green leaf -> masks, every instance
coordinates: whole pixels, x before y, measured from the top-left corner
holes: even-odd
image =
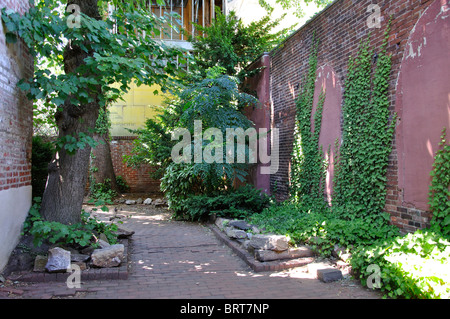
[[[8,31],[5,35],[6,39],[6,42],[12,44],[13,44],[17,43],[18,39],[16,35],[16,34],[9,32]]]

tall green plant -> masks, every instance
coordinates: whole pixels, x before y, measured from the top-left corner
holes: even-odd
[[[167,109],[156,120],[148,120],[145,128],[137,131],[138,139],[135,148],[136,154],[126,159],[129,163],[136,165],[143,163],[149,163],[160,166],[159,172],[162,176],[161,181],[161,189],[165,194],[171,207],[176,213],[182,208],[180,204],[185,199],[193,195],[204,194],[211,196],[218,192],[230,187],[236,178],[243,181],[247,173],[248,163],[229,162],[227,157],[226,138],[228,129],[242,128],[244,131],[254,124],[241,112],[244,107],[258,102],[253,96],[240,92],[238,88],[239,82],[235,77],[224,75],[221,68],[215,68],[207,72],[208,78],[188,86],[177,94]],[[172,134],[177,128],[186,129],[190,134],[191,139],[188,143],[193,151],[189,160],[178,163],[173,162],[172,153],[173,147],[179,144],[179,140],[172,140]],[[201,160],[196,160],[195,154],[199,147],[202,156],[206,149],[213,148],[214,155],[217,148],[223,150],[221,160],[211,162],[207,162],[203,155]],[[207,138],[203,134],[210,128],[218,129],[222,135],[222,142],[215,134]],[[196,145],[196,122],[201,124],[201,131],[202,135],[201,144]],[[248,155],[249,149],[248,145],[245,150]]]
[[[437,152],[433,166],[433,169],[431,173],[432,179],[429,194],[429,201],[430,209],[433,214],[432,225],[437,230],[443,234],[448,238],[450,237],[450,146],[447,142],[446,137],[446,129],[443,129],[441,137],[440,148]]]
[[[294,133],[295,137],[292,156],[291,183],[291,197],[294,202],[300,202],[307,206],[317,209],[324,209],[324,195],[323,191],[326,166],[323,159],[323,151],[319,144],[319,137],[321,128],[322,114],[325,97],[325,91],[321,92],[315,113],[313,114],[313,105],[315,89],[315,84],[317,68],[317,57],[318,43],[314,39],[309,60],[309,70],[303,82],[304,83],[296,103],[296,125]]]
[[[210,26],[204,27],[197,25],[202,34],[196,37],[191,39],[194,49],[193,53],[195,58],[195,62],[191,70],[194,76],[194,80],[202,79],[206,77],[206,71],[212,67],[218,66],[225,69],[227,75],[233,76],[237,76],[241,82],[247,77],[257,73],[259,69],[249,71],[246,67],[262,54],[272,49],[283,40],[292,28],[286,28],[280,31],[274,32],[274,30],[284,18],[284,16],[276,20],[272,20],[271,15],[273,9],[269,9],[268,14],[259,20],[253,22],[248,25],[244,25],[243,21],[236,16],[235,12],[231,11],[226,15],[222,14],[220,10],[216,10],[216,16]]]
[[[343,114],[343,141],[336,165],[335,183],[333,201],[333,211],[347,219],[362,218],[378,219],[380,217],[388,218],[383,212],[385,204],[386,188],[386,175],[389,155],[392,149],[392,142],[395,126],[395,118],[390,118],[388,91],[391,67],[391,58],[386,52],[388,29],[386,33],[386,38],[378,55],[369,48],[370,36],[367,41],[361,43],[359,51],[356,57],[350,58],[345,86]],[[375,59],[377,60],[374,73],[372,65]]]

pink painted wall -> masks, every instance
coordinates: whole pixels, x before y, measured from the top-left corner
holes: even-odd
[[[256,92],[259,102],[258,107],[250,107],[245,110],[245,113],[250,120],[254,122],[257,132],[261,128],[265,128],[270,129],[271,122],[270,99],[270,57],[268,54],[264,54],[261,58],[254,63],[250,68],[255,68],[264,67],[260,73],[250,79],[247,79],[246,84],[250,90]],[[270,175],[261,174],[261,166],[270,166],[270,164],[263,164],[259,162],[259,156],[258,158],[258,164],[253,167],[249,177],[250,182],[258,189],[260,189],[267,194],[270,195]],[[267,140],[267,148],[270,153],[270,131]]]
[[[323,108],[321,130],[319,137],[319,145],[322,146],[325,158],[329,164],[327,171],[325,185],[325,194],[328,201],[331,205],[331,198],[333,186],[334,170],[334,157],[336,153],[335,143],[338,138],[340,145],[341,133],[340,121],[342,98],[342,86],[335,72],[331,66],[327,65],[324,65],[318,69],[317,74],[315,90],[315,95],[313,105],[312,126],[314,129],[313,119],[317,106],[321,92],[325,90],[325,98]]]
[[[430,174],[440,139],[441,131],[445,126],[450,134],[450,1],[442,0],[436,0],[426,11],[419,20],[409,36],[399,75],[397,89],[398,99],[395,107],[399,117],[399,124],[397,129],[399,172],[399,187],[402,192],[402,206],[411,206],[423,210],[428,210],[428,190],[431,180]]]

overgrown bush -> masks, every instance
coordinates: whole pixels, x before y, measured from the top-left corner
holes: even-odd
[[[294,27],[286,28],[279,31],[273,31],[279,26],[285,15],[273,21],[272,16],[273,9],[269,9],[267,15],[258,20],[245,25],[242,20],[237,17],[235,12],[231,11],[225,15],[217,8],[215,18],[210,25],[205,27],[200,25],[195,26],[202,34],[190,39],[193,45],[193,53],[195,61],[190,70],[191,81],[205,78],[208,69],[217,66],[224,68],[227,75],[239,77],[241,84],[246,77],[250,77],[259,72],[260,69],[250,71],[247,67],[264,52],[269,52],[285,39]]]
[[[261,213],[263,209],[269,205],[270,201],[270,197],[263,193],[261,191],[250,185],[246,185],[236,189],[220,192],[216,195],[198,195],[187,198],[180,203],[179,215],[184,216],[191,220],[203,220],[207,218],[212,214],[221,217],[225,217],[241,219],[249,216],[253,214]]]
[[[48,174],[48,165],[52,158],[54,151],[54,147],[51,142],[45,142],[41,136],[33,136],[32,143],[32,167],[31,171],[32,179],[32,197],[42,197],[44,192]]]
[[[226,130],[240,128],[245,131],[254,124],[243,114],[242,110],[245,106],[256,104],[257,100],[250,95],[240,92],[238,88],[239,81],[235,78],[224,75],[222,68],[214,68],[208,71],[208,78],[187,87],[183,90],[172,100],[170,109],[162,114],[158,120],[148,120],[146,128],[137,132],[136,154],[126,159],[136,165],[140,163],[160,164],[162,176],[161,183],[161,189],[165,194],[170,208],[177,214],[182,211],[181,201],[193,196],[204,194],[210,196],[214,195],[230,187],[235,179],[243,181],[247,174],[248,162],[238,164],[236,151],[233,161],[229,161],[227,151]],[[183,141],[172,140],[172,134],[178,127],[189,133],[190,140],[186,140],[183,133]],[[179,154],[182,158],[182,162],[174,162],[172,155],[173,148],[179,143],[185,143]],[[206,136],[205,132],[210,128],[217,132],[210,136]],[[206,161],[205,154],[215,158],[211,161]],[[249,146],[245,144],[245,154],[249,154]],[[197,123],[201,123],[201,128],[196,132]],[[201,136],[199,142],[195,136],[200,132]],[[201,158],[197,159],[199,153]]]
[[[319,211],[311,211],[309,207],[298,204],[285,202],[277,206],[272,206],[265,210],[260,214],[256,214],[249,217],[249,221],[264,229],[268,232],[287,235],[291,238],[292,243],[297,244],[307,243],[323,256],[330,256],[335,244],[337,244],[341,247],[347,247],[363,245],[370,245],[375,241],[390,238],[398,234],[398,230],[395,226],[391,226],[384,223],[376,223],[368,224],[364,220],[356,219],[352,221],[340,218],[326,209]]]

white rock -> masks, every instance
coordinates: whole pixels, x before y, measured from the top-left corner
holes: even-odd
[[[148,205],[150,205],[152,203],[152,199],[150,198],[148,198],[144,200],[143,204]]]
[[[71,259],[71,255],[70,251],[65,250],[59,247],[51,248],[48,252],[48,260],[46,265],[45,268],[48,272],[66,272],[70,271]]]
[[[289,248],[288,238],[286,236],[278,235],[266,235],[256,234],[252,236],[249,245],[256,249],[265,250],[284,251]]]
[[[92,262],[94,266],[106,268],[107,267],[116,267],[120,265],[124,257],[124,245],[120,244],[116,244],[102,249],[98,249],[94,250],[91,256]]]

